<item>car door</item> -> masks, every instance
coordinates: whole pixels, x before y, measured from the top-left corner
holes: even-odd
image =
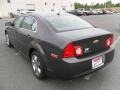
[[[22,25],[21,23],[21,28],[17,31],[19,32],[17,38],[18,36],[19,50],[21,50],[23,53],[24,54],[26,55],[28,50],[28,47],[31,41],[33,40],[36,33],[36,29],[37,23],[36,19],[32,16],[26,16],[24,19]]]
[[[25,17],[21,16],[17,18],[13,21],[13,24],[9,30],[9,36],[13,45],[14,45],[16,48],[18,44],[17,35],[17,30],[19,30],[22,22],[24,18]]]

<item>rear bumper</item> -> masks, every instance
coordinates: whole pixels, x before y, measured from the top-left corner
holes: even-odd
[[[94,72],[104,67],[112,61],[114,56],[114,51],[116,50],[112,49],[109,49],[109,50],[95,55],[87,57],[81,59],[73,58],[66,59],[55,61],[52,67],[47,70],[48,72],[47,73],[48,75],[64,79],[72,79],[77,78],[84,75],[88,74],[92,72]],[[98,56],[103,56],[104,54],[105,58],[104,65],[98,68],[93,70],[92,67],[92,59]]]

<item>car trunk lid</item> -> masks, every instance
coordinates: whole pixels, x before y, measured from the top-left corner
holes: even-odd
[[[111,35],[111,33],[110,32],[95,28],[90,28],[88,29],[77,30],[73,31],[63,32],[58,33],[58,37],[59,36],[62,38],[67,38],[65,39],[69,42],[72,42],[75,46],[79,46],[79,45],[83,47],[84,53],[84,55],[88,55],[94,53],[104,50],[108,49],[106,46],[106,39],[110,37]]]

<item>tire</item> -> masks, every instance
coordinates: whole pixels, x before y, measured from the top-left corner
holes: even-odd
[[[6,43],[8,47],[13,47],[13,46],[10,41],[9,35],[6,33],[5,35],[6,39]]]
[[[33,72],[35,75],[39,80],[45,79],[46,75],[45,76],[45,71],[43,65],[40,55],[37,51],[33,51],[31,55],[31,63],[33,71]]]

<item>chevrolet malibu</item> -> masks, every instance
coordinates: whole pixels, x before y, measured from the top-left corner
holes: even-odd
[[[6,38],[6,43],[9,47],[13,47],[15,48],[23,54],[26,58],[30,60],[32,69],[33,69],[33,72],[38,79],[43,79],[47,76],[51,76],[64,79],[70,79],[77,78],[84,75],[94,72],[101,69],[107,65],[113,60],[114,54],[114,47],[112,47],[113,41],[113,34],[110,32],[97,28],[94,27],[85,21],[78,17],[70,14],[65,13],[59,14],[61,13],[48,13],[46,14],[28,14],[22,15],[18,17],[13,21],[12,22],[8,22],[5,24],[6,26],[5,34]]]

